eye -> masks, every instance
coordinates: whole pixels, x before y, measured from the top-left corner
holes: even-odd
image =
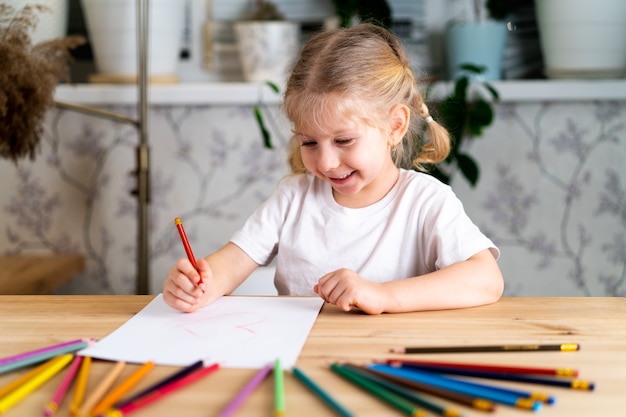
[[[338,138],[334,140],[337,145],[343,146],[352,144],[354,141],[354,139],[352,138]]]
[[[314,147],[317,143],[314,141],[303,140],[300,144],[301,147]]]

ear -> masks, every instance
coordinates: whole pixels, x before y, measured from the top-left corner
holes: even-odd
[[[390,146],[394,146],[401,142],[408,129],[410,120],[410,109],[406,105],[402,104],[395,104],[391,109],[389,114],[390,128]]]

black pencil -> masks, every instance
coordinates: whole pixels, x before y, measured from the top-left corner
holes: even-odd
[[[563,344],[522,344],[500,345],[468,346],[444,346],[422,347],[404,347],[391,349],[392,353],[414,354],[423,353],[457,353],[480,352],[509,352],[532,351],[576,351],[580,349],[579,344],[571,343]]]

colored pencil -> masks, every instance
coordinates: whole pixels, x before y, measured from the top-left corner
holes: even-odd
[[[345,364],[344,367],[370,380],[412,402],[432,412],[442,416],[451,417],[461,417],[461,413],[457,410],[451,408],[445,407],[427,400],[413,391],[383,378],[369,371],[365,368],[349,364]]]
[[[0,389],[0,399],[6,395],[25,383],[27,381],[31,379],[40,373],[49,366],[57,360],[57,358],[53,358],[33,369],[28,372]]]
[[[392,353],[416,354],[423,353],[461,353],[484,352],[509,352],[532,351],[576,351],[580,349],[580,345],[573,343],[566,343],[564,344],[542,344],[494,345],[472,346],[443,346],[421,347],[404,347],[391,349]]]
[[[121,407],[109,410],[106,414],[106,416],[126,416],[149,405],[158,400],[194,382],[195,382],[219,369],[219,365],[216,363],[211,365],[187,374],[178,379],[173,380],[166,384],[161,386],[157,389],[143,396],[132,402],[128,403]]]
[[[327,404],[328,406],[340,416],[345,417],[349,417],[353,416],[353,413],[349,411],[342,405],[334,399],[323,389],[315,382],[302,371],[299,368],[295,367],[292,370],[295,377],[299,380],[308,388]]]
[[[67,393],[82,362],[83,358],[82,356],[76,356],[72,362],[68,371],[62,380],[59,386],[53,396],[51,400],[47,405],[44,410],[44,416],[51,417],[55,415],[66,394]]]
[[[175,220],[175,224],[177,228],[183,245],[188,258],[193,267],[197,270],[196,259],[194,255],[189,242],[181,220],[178,216]],[[203,282],[201,275],[198,284],[202,284]]]
[[[79,416],[84,417],[91,415],[91,411],[95,406],[104,396],[108,390],[112,387],[116,380],[122,372],[126,364],[124,361],[118,361],[114,365],[89,395],[85,400],[79,409],[78,414]]]
[[[153,361],[148,361],[141,366],[114,388],[95,405],[90,414],[96,416],[103,413],[113,406],[116,402],[132,389],[136,384],[140,382],[143,377],[154,368],[155,364]]]
[[[0,413],[4,413],[14,405],[23,399],[58,373],[72,360],[73,356],[72,354],[66,354],[59,357],[55,362],[38,374],[17,388],[0,400]]]
[[[394,358],[384,361],[390,365],[424,366],[447,367],[461,369],[504,373],[523,374],[546,375],[569,377],[574,377],[578,376],[578,370],[570,368],[553,368],[531,367],[526,367],[502,365],[467,363],[449,362],[395,359]]]
[[[511,390],[486,384],[478,384],[423,371],[412,369],[397,368],[386,365],[372,364],[367,367],[373,369],[425,383],[453,390],[483,398],[499,403],[523,409],[536,411],[541,408],[542,402],[529,398],[531,394],[515,390]]]
[[[116,403],[114,407],[118,409],[129,403],[137,401],[140,398],[147,395],[152,392],[157,390],[162,387],[167,385],[174,381],[179,379],[203,367],[206,363],[202,360],[199,360],[177,371],[171,375],[157,382],[138,393],[129,398],[121,400],[120,402]]]
[[[281,363],[279,358],[275,360],[273,373],[274,377],[274,413],[275,417],[284,417],[286,412],[286,400],[285,395],[284,374]]]
[[[62,344],[63,346],[48,349],[42,352],[30,355],[31,354],[25,354],[26,356],[17,359],[0,366],[0,374],[4,373],[42,362],[58,356],[70,353],[73,353],[86,347],[89,345],[90,341],[82,340],[79,342],[68,344]]]
[[[83,401],[86,392],[89,375],[91,366],[92,358],[86,355],[83,359],[78,375],[70,409],[71,416],[75,416],[78,412]]]
[[[29,357],[36,356],[54,350],[79,343],[85,342],[85,339],[77,339],[70,341],[66,342],[49,346],[42,348],[30,351],[7,357],[0,359],[0,365],[4,365],[10,363],[23,360]]]
[[[351,371],[344,366],[335,363],[331,365],[331,370],[371,394],[382,400],[388,404],[408,415],[414,417],[426,417],[427,415],[425,411],[420,409],[413,403],[385,388]]]
[[[593,382],[576,379],[572,380],[568,380],[560,378],[550,378],[527,375],[473,370],[463,369],[457,369],[450,367],[443,367],[422,365],[410,364],[405,364],[401,367],[418,369],[443,374],[466,376],[478,378],[485,378],[490,379],[511,381],[515,382],[536,384],[591,391],[596,387]],[[553,401],[548,398],[543,401]]]
[[[245,400],[257,387],[266,377],[272,369],[272,364],[268,364],[255,374],[243,388],[220,413],[218,417],[229,417],[242,405]]]
[[[404,386],[417,391],[448,400],[478,410],[486,412],[491,412],[495,411],[495,405],[492,401],[479,397],[462,393],[452,390],[436,386],[423,383],[405,378],[400,377],[369,368],[365,368],[370,372]]]

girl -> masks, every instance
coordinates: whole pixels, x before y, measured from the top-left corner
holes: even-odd
[[[371,24],[362,24],[355,27],[322,32],[312,37],[304,46],[288,80],[284,95],[284,109],[294,127],[289,158],[292,174],[281,181],[272,196],[259,207],[225,246],[197,262],[197,271],[187,259],[181,259],[169,272],[164,285],[163,298],[172,307],[185,312],[191,312],[234,290],[260,265],[266,265],[276,258],[275,285],[280,295],[310,296],[316,294],[345,311],[355,308],[372,314],[469,307],[495,302],[502,296],[503,279],[497,263],[499,250],[468,218],[461,203],[450,188],[427,174],[400,168],[408,160],[418,169],[444,160],[449,153],[450,141],[447,131],[432,119],[420,93],[401,44],[389,31]],[[424,121],[427,125],[428,141],[418,146],[412,142]]]

